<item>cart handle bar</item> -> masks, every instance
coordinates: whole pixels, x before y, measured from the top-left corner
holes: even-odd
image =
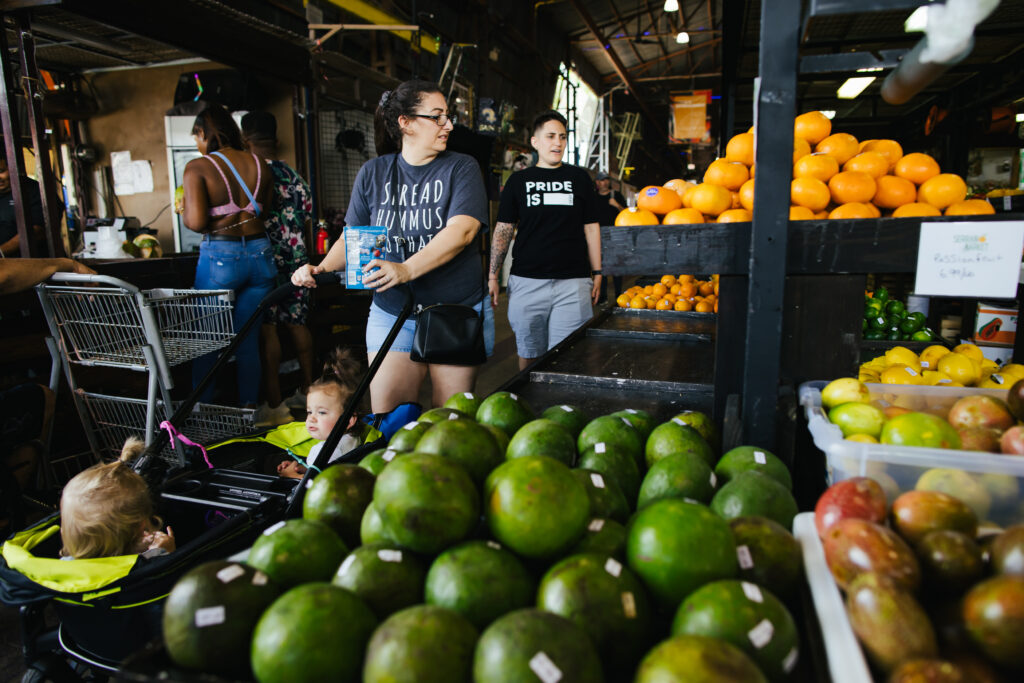
[[[48,281],[55,283],[78,284],[105,284],[121,288],[132,294],[138,294],[140,289],[128,282],[111,276],[98,274],[90,274],[68,273],[59,272],[51,275]]]

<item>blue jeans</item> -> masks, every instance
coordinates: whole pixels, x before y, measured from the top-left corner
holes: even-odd
[[[254,313],[261,301],[273,288],[277,272],[273,262],[273,248],[266,236],[235,241],[212,241],[204,239],[200,245],[200,255],[196,272],[195,289],[229,289],[236,293],[232,315],[236,333]],[[258,399],[261,372],[259,352],[259,324],[242,340],[235,352],[239,405],[255,404]],[[197,385],[213,366],[218,354],[212,353],[192,361],[193,388]],[[212,401],[214,385],[210,384],[198,400],[204,402]]]

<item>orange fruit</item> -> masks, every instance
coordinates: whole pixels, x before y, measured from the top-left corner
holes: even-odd
[[[675,311],[691,311],[694,305],[689,301],[685,299],[680,299],[675,302],[673,307]]]
[[[876,192],[873,200],[874,204],[881,208],[892,209],[914,202],[917,195],[917,189],[912,182],[904,178],[888,175],[884,175],[876,180]]]
[[[673,303],[679,298],[676,295],[671,293],[666,293],[662,298],[663,300],[667,300]]]
[[[681,287],[681,284],[677,282],[669,287],[669,293],[673,295],[678,295]]]
[[[873,198],[877,188],[875,180],[867,174],[859,171],[844,171],[837,174],[830,179],[828,185],[833,201],[837,204],[842,204],[854,202],[868,202]]]
[[[678,296],[682,298],[690,298],[694,296],[697,292],[697,287],[695,283],[691,282],[681,283]]]
[[[658,217],[653,213],[649,211],[636,208],[626,208],[621,211],[616,218],[615,222],[615,226],[659,225]]]
[[[689,181],[678,179],[673,179],[663,184],[663,186],[676,192],[680,199],[682,201],[686,193],[690,188],[695,187],[695,184]]]
[[[871,202],[867,202],[863,204],[866,206],[873,217],[877,218],[881,217],[881,211],[876,205]]]
[[[831,132],[832,125],[831,120],[819,111],[812,111],[797,116],[794,121],[794,136],[807,140],[811,145],[816,144],[827,137]]]
[[[668,291],[668,286],[660,282],[652,286],[652,296],[659,298],[663,297]]]
[[[702,213],[696,209],[692,208],[680,208],[671,212],[664,217],[662,224],[667,225],[676,225],[702,223],[705,221]]]
[[[870,218],[875,217],[868,205],[856,202],[851,202],[842,204],[831,211],[828,216],[829,219],[839,219]]]
[[[789,220],[809,220],[814,218],[814,212],[809,208],[802,206],[791,206],[789,210]]]
[[[893,174],[920,185],[930,178],[939,174],[940,170],[938,163],[929,155],[921,153],[911,153],[904,156],[897,161],[893,169]]]
[[[693,275],[687,274],[680,274],[676,279],[681,283],[687,283],[694,282],[695,279]]]
[[[886,157],[877,152],[861,152],[846,162],[843,166],[843,171],[860,171],[866,173],[876,179],[886,175],[889,169],[889,163]]]
[[[756,168],[756,164],[750,167],[749,172],[749,176],[752,180],[755,176]]]
[[[741,200],[738,191],[731,191],[731,209],[738,209],[742,208]]]
[[[825,153],[833,156],[840,165],[844,164],[859,152],[859,144],[857,140],[853,135],[846,133],[835,133],[825,138],[816,144],[815,151],[821,153]]]
[[[649,296],[644,299],[646,309],[655,309],[656,306],[659,299],[658,297]]]
[[[742,163],[748,167],[754,164],[754,134],[750,133],[742,133],[732,137],[727,144],[726,151],[726,160]]]
[[[827,209],[823,209],[814,213],[814,218],[817,220],[823,220],[829,218],[829,212]]]
[[[888,139],[866,140],[860,147],[860,152],[877,152],[887,159],[891,170],[895,165],[903,155],[903,150],[901,145],[894,140]]]
[[[929,204],[915,202],[911,202],[900,206],[893,211],[892,217],[922,217],[937,216],[942,215],[940,211]]]
[[[713,304],[706,301],[700,301],[695,304],[694,309],[696,312],[703,313],[709,313],[713,312]]]
[[[813,153],[809,142],[801,137],[794,137],[794,142],[793,161],[794,163],[803,156]],[[753,177],[753,171],[750,176]]]
[[[711,216],[717,216],[731,207],[732,201],[730,191],[721,185],[705,182],[697,186],[690,195],[691,206],[704,214]],[[742,167],[742,163],[737,165]]]
[[[719,223],[748,222],[752,220],[751,212],[743,208],[734,208],[724,212],[718,217],[717,222]]]
[[[926,180],[918,187],[917,201],[930,204],[939,209],[943,209],[955,203],[964,201],[967,193],[967,185],[959,175],[948,173],[941,173]]]
[[[698,186],[694,183],[692,186],[687,188],[682,197],[683,201],[683,206],[689,209],[692,205],[691,202],[691,198],[694,191]]]
[[[714,301],[713,312],[717,314],[719,311],[719,303],[717,299]]]
[[[670,287],[676,284],[676,277],[670,274],[665,274],[660,279],[660,283],[666,286],[666,287]]]
[[[744,164],[724,159],[716,159],[709,166],[704,175],[704,182],[716,184],[731,190],[738,190],[741,185],[749,179],[749,170]]]
[[[742,207],[749,211],[753,211],[754,199],[754,180],[750,179],[741,186],[739,192],[739,199]]]
[[[637,209],[646,210],[658,215],[664,215],[682,206],[682,200],[674,190],[659,186],[646,186],[637,194]]]
[[[647,297],[653,295],[653,285],[647,285],[642,288],[642,296]]]
[[[946,208],[945,215],[981,215],[994,214],[995,210],[991,203],[985,199],[968,199],[963,201],[955,203]]]
[[[628,294],[624,293],[618,296],[616,300],[616,305],[619,307],[628,308],[630,304],[630,298]]]
[[[663,298],[656,302],[655,310],[673,310],[673,302],[665,298]]]
[[[798,206],[805,207],[813,211],[823,210],[828,204],[831,198],[828,186],[819,179],[811,177],[802,177],[794,179],[791,183],[791,204]]]
[[[796,178],[807,177],[815,178],[823,182],[827,182],[832,176],[839,172],[839,164],[837,160],[830,155],[822,153],[815,153],[801,157],[794,165],[794,169],[793,176]]]
[[[642,296],[634,296],[630,301],[629,307],[633,309],[642,309],[646,308],[646,304]]]

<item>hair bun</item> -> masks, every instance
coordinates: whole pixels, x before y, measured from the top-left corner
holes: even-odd
[[[382,95],[379,102],[378,106],[382,108],[387,106],[391,99],[393,91],[387,89]]]

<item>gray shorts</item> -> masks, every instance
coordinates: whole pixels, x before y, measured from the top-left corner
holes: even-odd
[[[537,358],[584,324],[593,316],[591,293],[593,282],[590,278],[558,279],[537,279],[511,275],[508,282],[508,318],[516,339],[518,355],[523,358]]]

